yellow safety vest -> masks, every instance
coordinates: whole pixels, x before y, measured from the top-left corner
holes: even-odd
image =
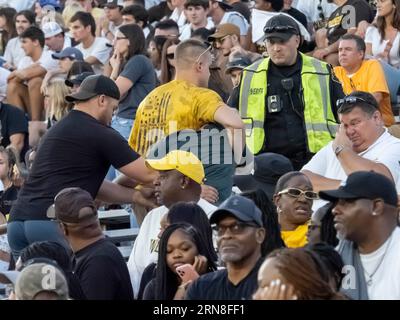
[[[304,103],[304,118],[307,135],[307,145],[310,152],[315,153],[332,140],[336,131],[336,122],[330,106],[329,78],[330,74],[325,63],[311,57],[302,54],[302,66],[301,75]],[[246,126],[246,144],[253,154],[259,153],[263,147],[265,139],[265,133],[264,124],[266,113],[265,98],[267,95],[267,75],[270,57],[265,59],[261,59],[243,70],[240,92],[239,103],[239,111]]]

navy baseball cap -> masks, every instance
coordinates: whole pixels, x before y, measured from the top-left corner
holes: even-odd
[[[253,222],[259,226],[259,227],[263,227],[262,216],[261,210],[257,207],[253,201],[247,198],[240,195],[234,195],[225,200],[211,216],[210,219],[210,224],[214,224],[218,223],[221,219],[227,215],[231,215],[241,221],[246,222]]]
[[[89,76],[94,75],[94,73],[92,72],[83,72],[83,73],[69,77],[71,78],[65,80],[65,85],[69,87],[73,87],[75,85],[81,85],[82,82]]]
[[[60,3],[58,0],[40,0],[39,3],[40,7],[42,8],[46,6],[51,6],[55,8],[55,9],[59,9],[61,8]]]
[[[372,200],[380,198],[384,200],[385,204],[391,205],[397,207],[398,198],[396,188],[393,182],[385,176],[373,171],[358,171],[349,175],[344,185],[340,186],[339,189],[333,190],[320,191],[319,195],[321,199],[333,202],[335,202],[340,199],[370,199]]]
[[[68,58],[72,60],[80,61],[84,61],[84,58],[82,53],[79,49],[72,47],[67,47],[60,52],[58,53],[53,53],[52,56],[53,59],[57,59],[58,60],[64,58]]]
[[[85,78],[82,83],[80,87],[79,91],[73,94],[66,96],[66,101],[71,102],[82,101],[86,101],[94,97],[99,95],[103,95],[119,100],[120,98],[120,92],[118,87],[113,80],[103,75],[93,75]]]
[[[226,64],[226,68],[225,73],[228,74],[233,70],[237,69],[241,69],[242,70],[248,66],[251,65],[251,61],[248,57],[244,56],[242,56],[234,59]]]

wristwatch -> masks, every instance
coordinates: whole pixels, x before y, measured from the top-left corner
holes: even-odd
[[[343,145],[338,145],[334,150],[335,155],[338,156],[341,151],[345,148]]]

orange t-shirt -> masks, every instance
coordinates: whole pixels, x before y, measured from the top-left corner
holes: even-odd
[[[364,60],[359,70],[350,78],[343,67],[339,66],[335,67],[334,70],[336,76],[342,84],[344,93],[347,95],[354,91],[363,91],[371,93],[379,92],[383,94],[383,98],[379,106],[385,126],[389,127],[395,123],[390,100],[390,94],[384,73],[379,61],[373,59],[369,60]]]

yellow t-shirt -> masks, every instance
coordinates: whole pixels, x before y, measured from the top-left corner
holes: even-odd
[[[306,224],[298,226],[295,230],[289,231],[281,231],[281,237],[285,244],[287,248],[294,248],[303,247],[307,244],[307,240],[308,222]]]
[[[340,66],[335,67],[334,70],[336,76],[342,84],[344,93],[347,95],[354,91],[363,91],[371,93],[380,92],[383,94],[383,99],[379,106],[385,126],[389,127],[395,123],[390,100],[390,95],[384,72],[378,60],[364,60],[360,68],[351,78],[347,76],[345,69]]]
[[[215,92],[206,88],[202,88],[181,80],[174,80],[155,89],[146,96],[139,106],[136,114],[136,118],[129,139],[129,145],[137,152],[142,155],[145,155],[150,146],[162,138],[174,132],[184,129],[188,129],[199,130],[203,125],[214,121],[214,115],[217,109],[224,104],[219,95]]]

